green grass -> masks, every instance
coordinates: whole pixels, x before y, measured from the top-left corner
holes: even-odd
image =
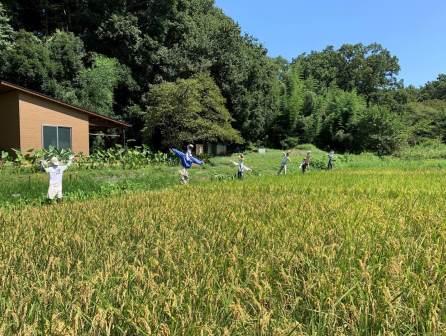
[[[115,168],[92,170],[83,170],[69,169],[64,175],[64,196],[67,201],[82,200],[141,191],[156,190],[173,187],[178,184],[178,173],[179,167],[172,167],[165,165],[161,165],[132,170],[126,170]],[[14,207],[32,204],[37,205],[44,202],[48,184],[48,176],[44,173],[31,173],[9,168],[0,170],[0,207]],[[404,160],[393,157],[385,157],[381,158],[371,154],[363,154],[359,155],[336,155],[335,170],[360,169],[394,168],[403,170],[446,169],[446,161],[436,159],[414,160]],[[192,184],[205,183],[220,180],[229,180],[235,177],[236,168],[231,161],[237,161],[237,154],[230,157],[221,157],[213,158],[203,167],[194,167],[190,172]],[[268,150],[265,155],[254,153],[245,153],[245,164],[252,168],[254,172],[246,174],[246,179],[259,179],[269,176],[273,176],[277,173],[283,152],[278,150]],[[320,168],[324,168],[326,164],[327,154],[310,145],[304,145],[292,151],[289,171],[291,175],[300,175],[299,166],[308,149],[312,151],[313,163],[314,168],[311,173]]]
[[[408,147],[403,149],[398,155],[400,158],[408,160],[415,160],[438,159],[446,159],[446,145],[440,141],[430,140],[422,144],[415,146]]]
[[[178,173],[179,167],[172,167],[165,165],[149,166],[145,168],[132,170],[126,170],[114,168],[93,170],[83,170],[69,169],[64,176],[64,195],[67,200],[79,200],[145,190],[155,190],[174,186],[178,184]],[[33,173],[12,169],[5,169],[0,172],[0,206],[13,206],[27,204],[39,204],[44,201],[48,185],[48,176],[44,173]],[[198,183],[207,182],[218,179],[232,179],[237,169],[230,161],[237,160],[237,156],[231,158],[227,157],[211,159],[204,167],[194,167],[191,172],[192,183]],[[251,176],[272,175],[276,172],[282,153],[278,151],[270,151],[266,156],[255,154],[248,154],[249,164],[255,169]]]
[[[307,175],[250,177],[244,181],[204,182],[213,168],[194,171],[195,185],[145,192],[136,192],[104,198],[68,202],[55,206],[30,206],[0,211],[0,275],[0,335],[326,335],[444,335],[446,331],[446,240],[444,171],[436,168],[410,170],[391,168],[339,169],[332,172],[314,171]],[[253,167],[262,163],[261,157],[247,155]],[[225,167],[226,158],[217,163]]]
[[[68,170],[64,176],[64,195],[67,200],[75,200],[84,199],[132,191],[143,190],[154,190],[175,184],[177,180],[173,169],[168,167],[148,167],[143,169],[131,170],[106,169],[85,171],[83,170]],[[10,170],[7,172],[3,171],[0,175],[0,185],[2,185],[0,192],[0,205],[40,204],[44,200],[48,186],[48,176],[44,173],[15,173]]]

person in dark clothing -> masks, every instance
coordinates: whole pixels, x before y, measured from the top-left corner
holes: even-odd
[[[333,169],[334,157],[334,152],[332,149],[328,154],[328,161],[327,168],[328,170],[332,170]]]

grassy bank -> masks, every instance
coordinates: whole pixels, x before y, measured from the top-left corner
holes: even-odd
[[[152,165],[144,168],[127,170],[115,168],[106,168],[90,170],[78,169],[70,169],[65,173],[64,182],[64,195],[67,201],[82,200],[140,191],[157,190],[172,187],[178,184],[178,167],[172,167],[168,165]],[[12,207],[32,204],[37,205],[44,202],[48,184],[48,178],[46,174],[25,172],[11,168],[0,170],[0,207]],[[438,159],[406,160],[394,157],[380,157],[370,154],[363,154],[359,155],[336,155],[335,170],[362,169],[383,169],[392,168],[411,171],[416,170],[422,171],[426,169],[446,169],[446,161]],[[219,157],[210,159],[204,167],[196,167],[191,170],[192,184],[198,184],[215,181],[230,180],[235,176],[236,168],[231,161],[237,161],[237,155],[230,157]],[[252,173],[247,174],[247,179],[260,178],[276,175],[283,152],[276,150],[268,150],[266,154],[247,153],[245,164],[254,169]],[[289,171],[291,175],[300,175],[299,165],[307,150],[312,150],[313,162],[313,172],[326,167],[327,153],[323,152],[312,146],[306,145],[292,151]]]

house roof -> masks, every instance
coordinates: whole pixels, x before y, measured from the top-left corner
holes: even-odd
[[[32,90],[4,81],[0,81],[0,94],[12,91],[19,91],[39,98],[44,100],[49,101],[67,108],[75,110],[81,113],[86,114],[90,117],[90,122],[100,124],[107,125],[111,127],[117,127],[121,128],[126,127],[131,127],[131,125],[122,121],[107,117],[97,113],[92,112],[82,108],[66,103],[60,100],[56,99],[50,97]]]

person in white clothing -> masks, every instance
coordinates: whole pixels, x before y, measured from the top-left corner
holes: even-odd
[[[240,154],[238,163],[233,161],[232,162],[234,165],[238,167],[237,176],[238,179],[243,179],[245,171],[252,171],[252,169],[248,167],[244,164],[244,155],[242,154]]]
[[[62,200],[63,197],[62,190],[63,174],[67,169],[72,164],[73,156],[71,156],[66,164],[61,164],[56,157],[51,158],[50,162],[45,161],[41,161],[41,165],[45,172],[49,174],[49,185],[47,197],[51,201],[55,199]]]
[[[190,162],[191,160],[192,156],[193,158],[192,150],[194,149],[194,145],[190,144],[187,146],[186,157]]]
[[[281,162],[279,170],[277,175],[280,175],[282,172],[283,171],[286,176],[287,173],[287,169],[288,163],[292,162],[291,161],[290,156],[290,152],[288,151],[286,152],[285,152]]]

